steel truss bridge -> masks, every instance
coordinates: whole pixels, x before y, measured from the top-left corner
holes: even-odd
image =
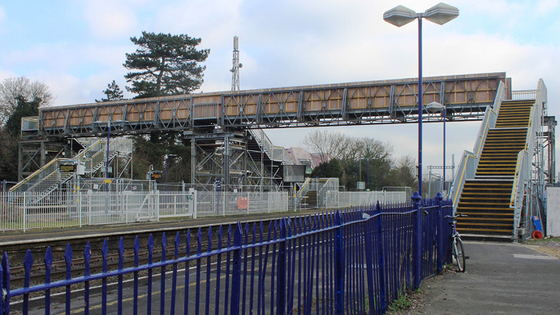
[[[180,131],[191,143],[191,171],[191,183],[210,184],[220,177],[223,186],[230,187],[253,184],[272,187],[275,181],[281,180],[280,167],[283,159],[263,132],[255,129],[298,127],[405,123],[418,123],[418,80],[413,78],[407,79],[253,90],[204,93],[75,105],[40,107],[38,118],[25,120],[22,126],[22,140],[20,146],[19,174],[21,179],[42,167],[53,155],[60,155],[62,151],[68,151],[73,139],[81,137],[110,137],[174,131]],[[450,121],[482,120],[486,107],[493,104],[500,82],[505,83],[511,96],[511,81],[504,73],[477,74],[431,77],[423,78],[423,104],[435,102],[445,105],[445,118]],[[433,114],[426,111],[423,120],[429,122],[442,121],[443,113]]]

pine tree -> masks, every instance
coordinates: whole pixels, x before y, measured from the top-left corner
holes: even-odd
[[[102,98],[101,100],[96,100],[96,102],[101,102],[112,101],[121,100],[125,97],[123,97],[123,92],[115,81],[114,79],[103,92],[106,96],[106,98]]]
[[[156,34],[143,31],[140,38],[132,37],[131,41],[138,47],[135,53],[126,54],[126,62],[122,65],[133,72],[126,73],[125,78],[133,85],[126,89],[136,94],[141,98],[167,95],[186,94],[199,88],[203,82],[203,73],[205,67],[198,64],[206,60],[209,54],[209,49],[196,49],[202,40],[198,38],[192,38],[187,35]]]

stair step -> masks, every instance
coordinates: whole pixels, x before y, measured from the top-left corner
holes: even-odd
[[[457,227],[457,229],[459,232],[466,231],[470,231],[491,232],[512,233],[513,231],[513,229],[489,229],[477,228],[473,228]]]
[[[466,225],[471,226],[481,226],[500,227],[510,227],[512,226],[511,222],[510,224],[506,223],[486,222],[463,222],[459,223],[458,221],[457,226],[462,226]]]
[[[509,216],[513,217],[513,212],[507,213],[489,212],[491,213],[485,212],[487,213],[477,212],[470,212],[458,209],[457,212],[468,216],[470,217],[474,217],[481,216],[479,217],[486,216],[500,216],[505,217]],[[482,209],[471,209],[474,210],[484,210]],[[495,210],[493,209],[486,209],[489,210]]]
[[[510,242],[514,239],[512,239],[512,235],[491,235],[480,233],[481,234],[461,233],[461,237],[463,240],[472,241],[484,241],[505,242]]]
[[[493,218],[475,217],[458,217],[457,220],[458,222],[463,221],[473,220],[474,221],[480,221],[484,220],[493,221],[502,221],[513,222],[513,218]]]
[[[475,173],[475,179],[467,180],[464,185],[457,209],[457,213],[468,215],[457,219],[457,230],[464,235],[473,235],[473,239],[491,239],[500,238],[504,240],[511,240],[513,231],[514,215],[513,210],[510,206],[510,198],[513,187],[513,179],[517,165],[517,157],[520,151],[525,149],[528,126],[530,122],[531,109],[534,101],[504,101],[499,111],[495,127],[489,130],[485,140]]]

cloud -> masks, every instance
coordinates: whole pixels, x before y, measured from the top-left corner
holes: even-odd
[[[98,39],[103,40],[121,40],[130,37],[134,32],[138,24],[138,19],[133,9],[136,4],[132,1],[123,0],[119,1],[101,0],[95,1],[86,1],[83,8],[86,21],[90,29],[91,34]]]
[[[547,14],[556,9],[559,7],[559,0],[541,0],[543,1],[538,1],[536,6],[535,7],[535,12],[541,15]]]

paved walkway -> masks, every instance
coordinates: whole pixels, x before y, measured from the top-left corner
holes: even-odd
[[[470,258],[466,262],[467,273],[449,273],[424,281],[421,288],[424,292],[425,305],[416,310],[409,312],[409,314],[514,314],[560,314],[560,259],[539,252],[527,246],[515,244],[466,242],[465,251]]]

